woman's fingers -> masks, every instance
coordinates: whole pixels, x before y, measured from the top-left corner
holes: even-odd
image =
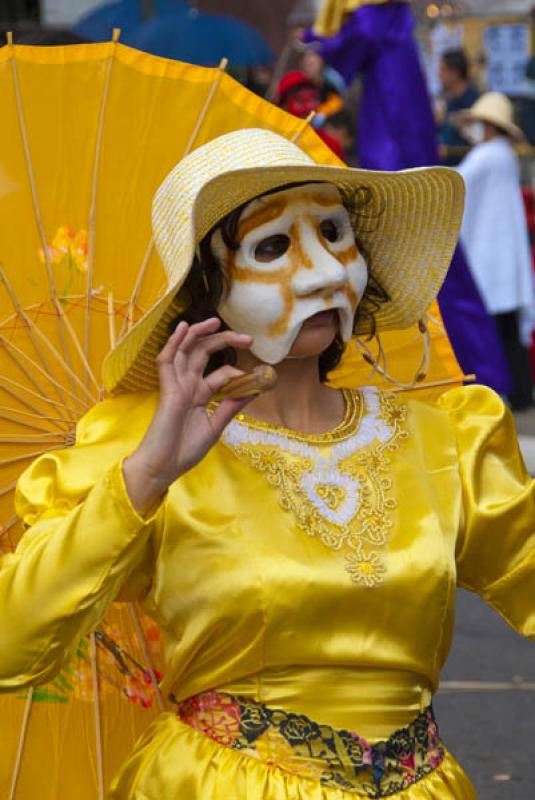
[[[223,368],[226,372],[219,371],[210,375],[208,381],[204,381],[204,372],[211,355],[228,347],[242,349],[250,347],[252,340],[250,336],[229,330],[217,332],[222,322],[215,317],[190,326],[184,321],[180,322],[157,358],[161,388],[171,389],[185,379],[191,391],[193,383],[202,382],[201,395],[208,395],[200,401],[205,403],[229,380],[243,373],[230,367]]]
[[[206,376],[204,382],[207,386],[210,396],[206,402],[215,394],[221,390],[231,379],[242,376],[244,372],[230,365],[225,365]]]
[[[184,321],[181,321],[177,326],[158,355],[157,362],[160,365],[168,362],[172,363],[175,355],[178,348],[185,338],[188,332],[189,328],[188,324]]]
[[[227,398],[219,402],[211,418],[212,427],[217,437],[219,437],[226,426],[230,421],[239,411],[245,407],[252,397],[248,397],[239,399]],[[230,380],[244,375],[244,372],[226,364],[206,377],[205,382],[209,386],[210,396],[205,402],[208,402],[211,397],[222,389]]]
[[[242,349],[250,347],[252,341],[251,337],[230,331],[224,331],[199,339],[196,344],[187,355],[189,367],[198,373],[203,374],[207,365],[211,355],[227,348]]]
[[[205,338],[200,344],[203,349],[210,355],[226,347],[232,347],[238,349],[244,349],[250,347],[253,338],[246,334],[239,334],[229,330],[215,334]]]
[[[240,412],[254,397],[250,397],[235,399],[226,399],[219,403],[211,418],[211,422],[214,432],[218,438],[226,427],[236,414]]]
[[[215,410],[211,416],[211,423],[215,434],[218,438],[226,426],[237,413],[246,406],[253,397],[247,397],[238,399],[226,398],[217,404]],[[226,365],[211,373],[206,377],[205,381],[208,385],[211,393],[211,397],[221,390],[229,381],[245,374],[244,372],[229,365]]]
[[[189,327],[186,322],[181,321],[160,352],[156,360],[158,370],[160,386],[161,390],[172,390],[173,386],[176,382],[176,371],[175,360],[180,346],[187,334]]]
[[[197,342],[201,338],[208,335],[213,334],[221,327],[221,321],[218,317],[213,317],[198,323],[189,326],[187,333],[181,343],[181,348],[184,352],[188,352]]]

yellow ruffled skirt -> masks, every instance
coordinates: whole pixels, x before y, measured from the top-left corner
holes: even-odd
[[[109,800],[354,800],[359,795],[337,788],[325,787],[312,777],[308,778],[297,775],[215,742],[206,735],[183,723],[175,714],[167,713],[160,716],[148,730],[114,781],[108,796]],[[405,800],[476,800],[477,796],[473,785],[451,754],[447,753],[441,764],[422,780],[390,797]]]

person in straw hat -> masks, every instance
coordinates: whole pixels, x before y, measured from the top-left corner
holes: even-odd
[[[415,35],[416,20],[410,3],[393,0],[374,2],[359,0],[322,0],[314,28],[303,33],[303,40],[316,50],[328,65],[336,69],[350,85],[358,75],[362,83],[358,123],[358,164],[366,169],[397,170],[440,164],[435,122]],[[496,328],[484,305],[468,267],[462,248],[457,247],[438,298],[442,319],[458,360],[465,374],[475,373],[480,381],[502,394],[512,388],[509,371]]]
[[[323,383],[350,337],[409,326],[423,318],[443,279],[458,235],[465,193],[460,175],[444,167],[389,173],[317,165],[295,145],[269,131],[251,130],[229,133],[191,152],[168,175],[153,200],[154,237],[168,276],[168,291],[106,359],[103,376],[110,395],[79,423],[76,447],[43,456],[19,479],[17,509],[30,528],[0,574],[1,686],[12,689],[49,680],[116,598],[138,598],[164,631],[167,663],[162,690],[170,709],[156,720],[114,780],[108,796],[114,799],[344,800],[358,796],[414,800],[476,798],[472,784],[440,739],[431,704],[451,639],[456,582],[479,593],[526,636],[535,636],[534,488],[516,447],[512,418],[499,398],[484,386],[454,388],[434,406],[370,388],[339,392]],[[269,393],[238,398],[224,395],[224,386],[266,363],[275,366],[279,381]]]
[[[535,323],[535,291],[529,241],[525,213],[520,190],[520,168],[513,144],[525,142],[525,137],[513,120],[513,105],[506,96],[497,92],[488,92],[480,97],[468,112],[460,112],[457,119],[478,142],[461,163],[459,170],[465,181],[467,191],[465,210],[461,234],[469,264],[488,310],[495,318],[513,379],[513,389],[509,396],[510,405],[519,411],[533,404],[533,388],[528,348]]]

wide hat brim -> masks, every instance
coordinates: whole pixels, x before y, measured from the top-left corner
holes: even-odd
[[[518,126],[509,120],[502,117],[499,113],[495,113],[491,110],[475,111],[472,109],[460,110],[451,114],[452,121],[457,126],[469,125],[470,123],[481,122],[487,122],[495,126],[506,133],[515,143],[522,144],[527,142],[526,136]]]
[[[406,329],[422,318],[442,285],[458,239],[464,203],[464,181],[456,171],[442,167],[419,168],[395,173],[327,166],[299,164],[235,170],[224,172],[206,183],[197,195],[193,211],[194,236],[192,246],[184,248],[175,262],[172,279],[165,294],[143,317],[105,359],[103,370],[104,385],[109,392],[148,391],[158,388],[156,357],[170,334],[170,324],[186,307],[188,300],[179,293],[191,267],[195,247],[227,214],[256,197],[274,189],[297,183],[326,182],[336,185],[344,194],[357,193],[356,198],[367,196],[368,200],[356,218],[356,232],[369,258],[374,276],[391,298],[374,313],[377,330]],[[365,334],[370,331],[365,322],[355,333]]]

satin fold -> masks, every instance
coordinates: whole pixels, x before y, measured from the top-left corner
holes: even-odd
[[[343,425],[315,438],[242,418],[195,468],[178,480],[149,519],[142,519],[131,506],[121,477],[121,460],[135,448],[150,422],[157,402],[156,395],[126,395],[101,402],[79,424],[76,447],[40,457],[20,478],[17,495],[18,512],[30,527],[15,553],[4,556],[0,573],[0,617],[10,623],[0,626],[0,690],[11,690],[49,680],[62,667],[82,635],[93,627],[116,599],[137,598],[163,629],[166,666],[162,691],[181,700],[216,688],[255,699],[339,728],[355,730],[368,741],[387,738],[428,704],[450,646],[457,583],[482,595],[523,635],[535,637],[535,485],[525,470],[517,445],[511,415],[491,389],[475,386],[450,390],[434,405],[367,390],[349,396]],[[214,797],[333,800],[347,796],[221,750],[165,714],[148,732],[115,785],[112,798],[209,800]],[[473,796],[465,775],[449,756],[441,767],[403,794],[404,800],[465,800]]]
[[[190,798],[197,800],[213,800],[217,798],[235,798],[241,800],[331,800],[355,800],[355,794],[339,789],[326,787],[314,780],[297,776],[215,743],[211,739],[179,721],[174,714],[161,715],[149,729],[139,744],[136,754],[128,761],[113,783],[107,800],[132,800]],[[452,756],[447,751],[444,760],[428,777],[409,788],[390,796],[394,800],[476,800],[477,796],[471,782]]]
[[[319,723],[352,731],[366,731],[366,737],[371,743],[388,737],[393,731],[407,726],[430,702],[433,692],[426,680],[410,673],[399,671],[337,667],[294,667],[268,668],[256,675],[248,676],[218,688],[218,691],[240,696],[274,707],[281,707],[290,712],[303,714]]]

